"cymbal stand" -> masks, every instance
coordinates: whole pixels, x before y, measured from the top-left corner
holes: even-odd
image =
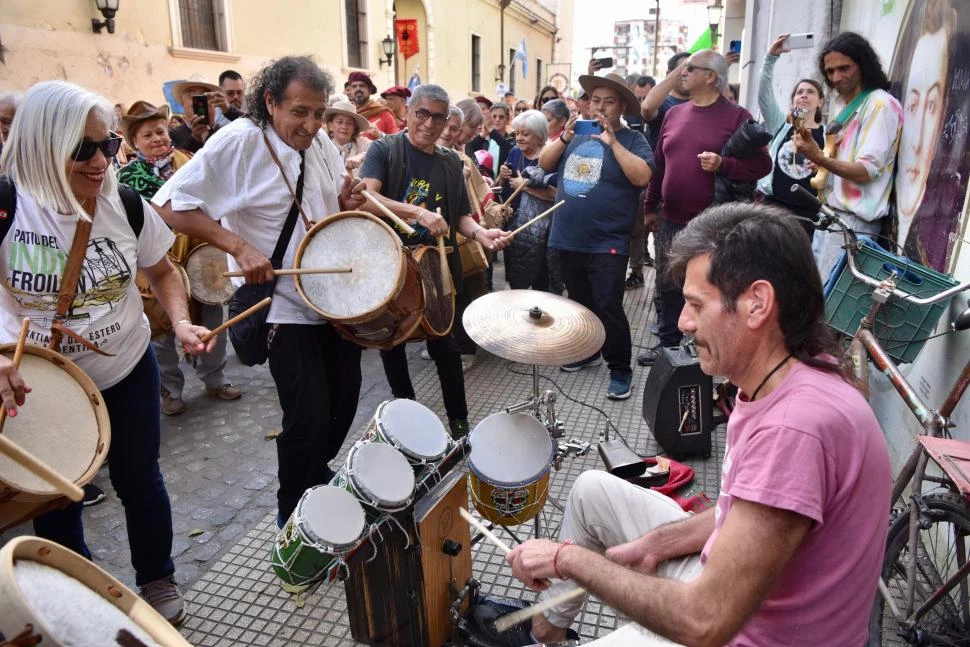
[[[553,390],[546,390],[540,394],[539,385],[539,374],[537,365],[532,365],[532,382],[533,389],[532,396],[525,401],[506,407],[505,412],[509,414],[519,413],[528,411],[544,425],[553,439],[558,439],[564,437],[564,423],[558,420],[555,412],[556,394]]]

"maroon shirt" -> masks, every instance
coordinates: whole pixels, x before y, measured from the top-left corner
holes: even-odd
[[[677,224],[685,224],[711,204],[714,194],[714,174],[702,170],[697,155],[706,151],[720,154],[726,142],[739,126],[752,118],[749,112],[721,97],[712,105],[697,108],[691,101],[673,107],[666,113],[654,153],[656,168],[648,188],[646,200],[646,212],[656,212],[658,203],[663,202],[662,218]],[[723,157],[718,173],[733,181],[754,182],[772,171],[771,159],[766,148],[762,147],[760,154],[746,159]]]

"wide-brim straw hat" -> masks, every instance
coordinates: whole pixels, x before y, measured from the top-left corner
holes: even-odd
[[[180,103],[184,94],[189,90],[197,88],[201,91],[194,94],[202,94],[210,92],[222,92],[222,87],[201,81],[185,80],[174,84],[172,87],[172,94]]]
[[[581,75],[578,80],[580,85],[587,94],[591,97],[594,89],[598,87],[606,87],[612,89],[618,93],[620,97],[626,104],[626,109],[623,116],[634,115],[639,115],[641,111],[640,106],[640,101],[632,91],[627,86],[624,79],[618,75],[613,73],[609,73],[603,76],[589,75]]]
[[[121,117],[121,125],[125,140],[128,144],[134,148],[132,135],[135,131],[140,123],[150,120],[159,119],[164,119],[167,123],[171,115],[171,111],[168,105],[157,107],[146,101],[136,101],[129,109],[127,113]]]
[[[370,124],[368,120],[356,112],[354,105],[350,102],[344,101],[337,101],[331,106],[327,108],[324,114],[324,121],[329,122],[332,117],[339,114],[349,116],[353,118],[358,126],[358,130],[362,132],[370,129]]]

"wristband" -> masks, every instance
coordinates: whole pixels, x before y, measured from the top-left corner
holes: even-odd
[[[185,324],[192,325],[192,321],[185,319],[181,319],[174,324],[174,326],[179,326],[177,325]]]
[[[479,232],[483,229],[481,226],[476,226],[471,235],[472,240],[477,242],[477,236]]]
[[[573,140],[569,139],[566,139],[564,134],[560,136],[559,141],[563,143],[564,145],[568,145]]]
[[[566,579],[560,573],[558,567],[558,559],[561,551],[567,546],[574,543],[568,539],[561,543],[554,554],[553,565],[553,569],[554,573],[558,579],[562,580]]]

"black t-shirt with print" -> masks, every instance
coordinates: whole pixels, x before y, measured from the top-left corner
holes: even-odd
[[[807,166],[808,160],[794,149],[792,138],[792,127],[788,126],[784,142],[780,146],[775,157],[772,175],[772,195],[778,201],[799,212],[805,212],[810,218],[818,209],[805,197],[800,194],[791,192],[792,186],[797,184],[802,186],[813,195],[817,195],[816,190],[809,185],[813,174],[812,170]],[[824,147],[824,129],[820,126],[811,130],[812,137],[818,144],[820,148]]]

